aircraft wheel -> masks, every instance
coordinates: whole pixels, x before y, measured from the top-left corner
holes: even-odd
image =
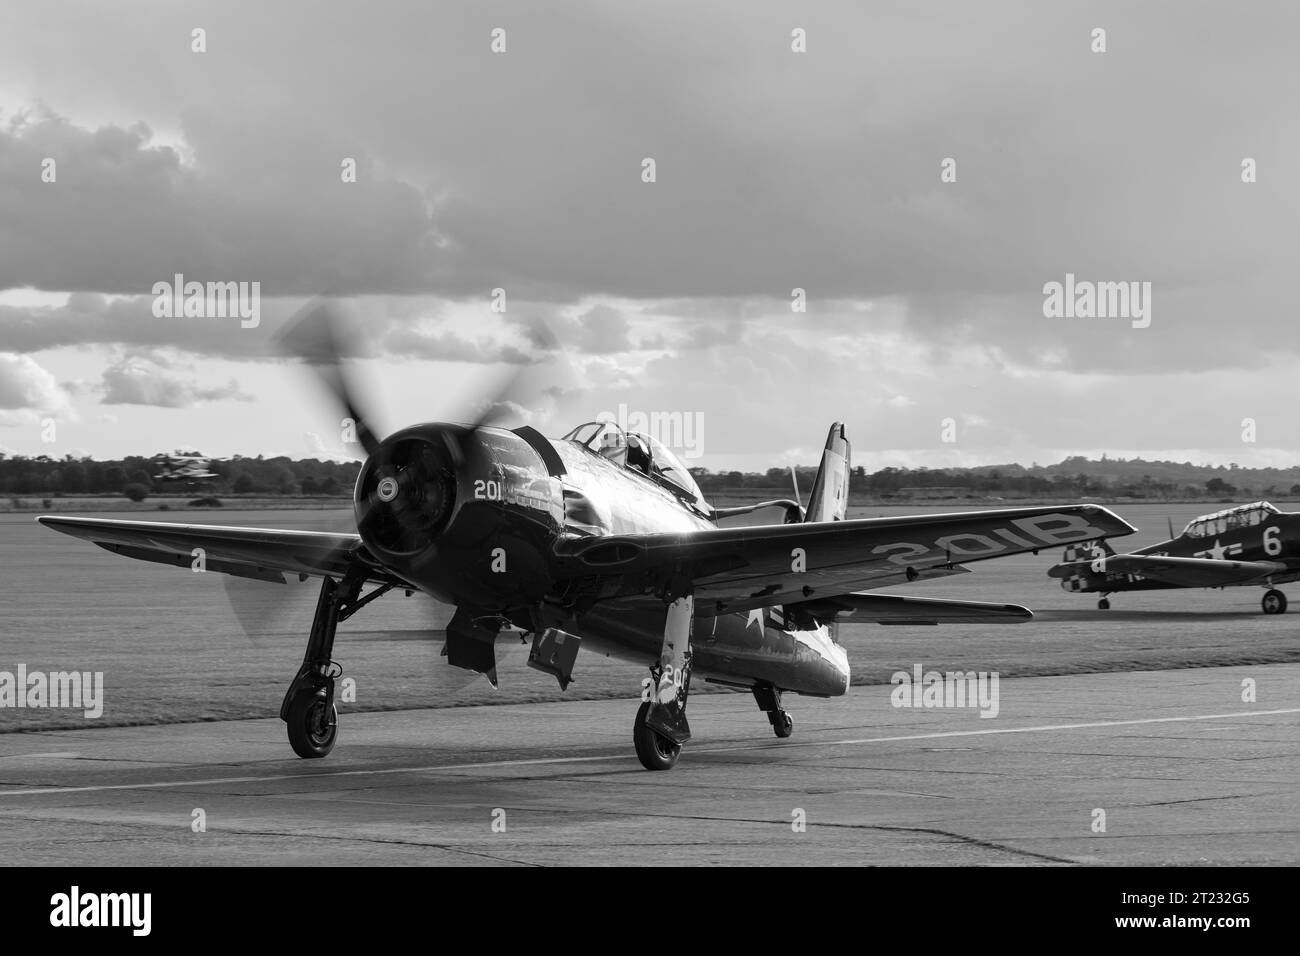
[[[681,746],[664,737],[646,725],[646,717],[651,706],[649,702],[643,702],[638,710],[634,724],[634,743],[637,756],[645,769],[653,771],[665,771],[671,769],[676,763],[681,751]]]
[[[1108,599],[1103,598],[1098,601],[1098,610],[1110,610],[1110,603]]]
[[[1265,614],[1283,614],[1287,609],[1287,599],[1285,594],[1279,590],[1275,589],[1270,589],[1264,595],[1261,603],[1262,609]]]
[[[782,739],[789,738],[793,732],[793,722],[791,717],[786,712],[781,712],[772,725],[776,737]]]
[[[303,759],[323,758],[331,752],[337,739],[338,725],[337,710],[333,704],[326,706],[324,698],[311,691],[306,691],[296,695],[291,702],[287,716],[287,724],[289,741],[295,753]]]

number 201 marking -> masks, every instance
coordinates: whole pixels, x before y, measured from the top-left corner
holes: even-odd
[[[474,488],[475,499],[497,501],[502,500],[502,486],[500,481],[494,480],[484,480],[480,479],[475,481]]]

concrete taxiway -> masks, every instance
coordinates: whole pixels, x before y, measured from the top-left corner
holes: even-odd
[[[847,698],[825,701],[788,697],[796,736],[778,742],[748,695],[700,696],[689,710],[695,735],[673,772],[652,774],[639,768],[629,739],[636,701],[593,701],[343,715],[339,746],[326,761],[293,758],[279,720],[266,720],[0,735],[0,860],[9,865],[478,864],[1031,864],[1294,864],[1300,862],[1300,664],[1269,665],[1001,680],[998,717],[982,719],[977,710],[895,708],[887,686],[854,687]]]

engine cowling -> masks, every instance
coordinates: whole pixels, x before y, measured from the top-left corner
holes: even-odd
[[[362,466],[353,497],[358,531],[371,553],[395,573],[447,603],[471,605],[484,610],[500,610],[536,603],[550,588],[553,545],[564,524],[563,490],[529,442],[506,429],[430,423],[405,429],[384,440]]]

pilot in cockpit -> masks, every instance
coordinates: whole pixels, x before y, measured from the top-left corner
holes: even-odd
[[[643,440],[637,435],[628,435],[628,451],[626,463],[629,468],[635,469],[648,476],[651,474],[652,461],[649,449]]]

